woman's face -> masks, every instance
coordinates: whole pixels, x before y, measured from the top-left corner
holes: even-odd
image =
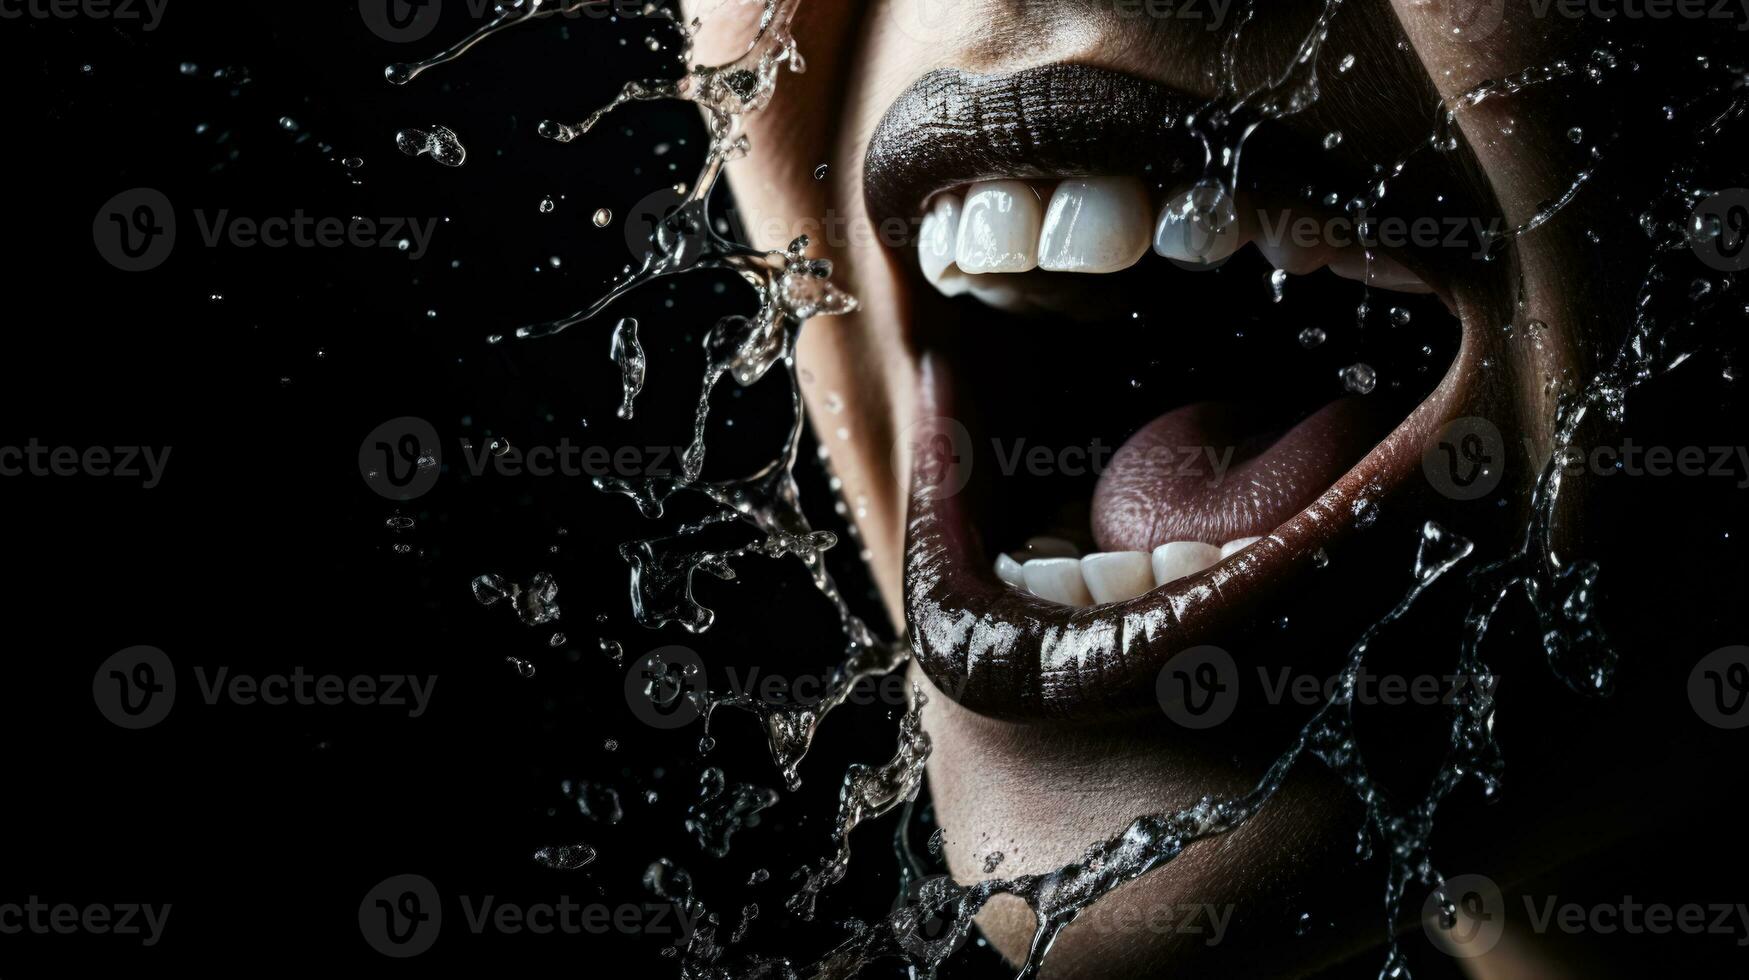
[[[1318,100],[1250,132],[1227,200],[1198,199],[1205,154],[1234,150],[1245,122],[1185,121],[1213,98],[1248,93],[1289,74],[1324,5],[1314,0],[1266,3],[1222,61],[1245,5],[1111,0],[876,0],[803,3],[793,27],[807,72],[783,78],[773,105],[749,120],[752,155],[728,168],[738,219],[755,246],[773,249],[806,232],[861,308],[805,327],[798,354],[805,395],[893,619],[908,625],[934,747],[929,786],[959,881],[1050,871],[1145,815],[1248,789],[1291,731],[1265,721],[1193,731],[1160,710],[1162,668],[1184,650],[1215,645],[1241,665],[1327,673],[1360,632],[1401,598],[1421,521],[1438,518],[1497,548],[1522,521],[1535,468],[1526,461],[1551,445],[1555,394],[1587,373],[1586,354],[1620,327],[1608,286],[1588,282],[1585,199],[1516,242],[1510,261],[1483,262],[1480,235],[1524,226],[1570,186],[1588,144],[1559,84],[1479,103],[1456,115],[1456,146],[1432,147],[1436,104],[1482,82],[1591,50],[1580,21],[1534,20],[1525,5],[1447,0],[1346,0],[1316,54]],[[1376,928],[1378,877],[1353,874],[1354,793],[1325,771],[1305,771],[1257,819],[1104,899],[1058,938],[1046,975],[1143,975],[1167,967],[1313,967],[1350,952]],[[740,53],[762,5],[708,5],[695,60],[718,64]],[[1003,955],[1023,960],[1034,924],[1019,900],[995,900],[979,919]],[[1369,193],[1380,224],[1371,262],[1341,218]],[[1330,921],[1294,943],[1244,940],[1281,936],[1273,916],[1309,907]],[[1477,503],[1474,434],[1492,455],[1480,478],[1503,481]],[[1226,208],[1231,223],[1215,229],[1196,217]]]

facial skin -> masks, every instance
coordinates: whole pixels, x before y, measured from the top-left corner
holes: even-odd
[[[861,178],[870,139],[891,104],[917,79],[939,68],[998,75],[1058,63],[1091,65],[1211,96],[1224,31],[1197,20],[1136,16],[1129,5],[1075,0],[879,0],[851,3],[803,3],[793,29],[808,72],[782,78],[774,104],[748,122],[753,152],[727,171],[742,222],[756,247],[776,249],[806,231],[835,263],[834,280],[860,299],[858,313],[808,324],[798,354],[809,405],[847,498],[855,500],[874,575],[894,622],[906,621],[903,574],[910,468],[906,431],[918,414],[920,355],[934,298],[920,290],[914,249],[879,242]],[[1378,877],[1351,872],[1355,812],[1349,791],[1318,766],[1303,766],[1275,803],[1232,835],[1210,842],[1098,903],[1059,938],[1043,972],[1048,977],[1244,974],[1260,971],[1312,972],[1377,942]],[[1242,792],[1280,748],[1279,738],[1190,737],[1153,719],[1044,727],[986,717],[962,707],[913,669],[931,700],[924,719],[935,746],[928,777],[951,868],[960,881],[1042,872],[1076,860],[1089,844],[1120,832],[1136,815],[1182,808],[1204,795]],[[1427,424],[1474,414],[1502,421],[1509,443],[1547,450],[1552,440],[1552,377],[1584,377],[1625,301],[1592,279],[1577,238],[1595,204],[1581,198],[1567,216],[1522,241],[1509,275],[1500,267],[1468,270],[1440,284],[1465,327],[1461,363],[1488,365]],[[1488,79],[1589,48],[1579,26],[1532,21],[1525,6],[1510,3],[1506,21],[1479,39],[1453,39],[1439,2],[1348,0],[1333,27],[1324,65],[1350,51],[1358,57],[1353,73],[1324,77],[1324,98],[1289,125],[1304,134],[1346,133],[1344,151],[1360,162],[1390,160],[1427,139],[1434,103]],[[1457,120],[1468,145],[1454,169],[1512,225],[1523,224],[1572,180],[1571,157],[1561,153],[1570,119],[1558,87],[1480,106]],[[1273,1],[1263,7],[1237,62],[1243,89],[1281,71],[1322,4]],[[706,20],[693,60],[715,65],[741,54],[761,4],[729,0],[687,9]],[[978,921],[990,941],[1010,960],[1024,959],[1033,921],[1020,901],[994,900]],[[1155,909],[1236,908],[1220,942],[1159,919]],[[1331,923],[1303,940],[1283,943],[1278,918],[1311,906]],[[1542,343],[1513,345],[1479,324],[1547,323]],[[1382,611],[1401,593],[1395,580],[1364,600]],[[1563,547],[1584,550],[1583,524],[1566,524]],[[995,874],[984,871],[984,856],[996,849],[1007,855]],[[1509,497],[1522,509],[1525,487]]]

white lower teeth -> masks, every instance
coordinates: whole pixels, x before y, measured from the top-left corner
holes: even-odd
[[[1081,560],[1081,572],[1088,590],[1094,602],[1101,604],[1124,601],[1149,591],[1155,586],[1149,556],[1142,552],[1113,552],[1091,554]]]
[[[1160,546],[1153,551],[1151,558],[1152,570],[1156,585],[1162,585],[1202,571],[1219,561],[1222,556],[1219,548],[1199,542],[1172,542]]]
[[[1073,558],[1048,558],[1027,561],[1023,566],[1023,576],[1027,589],[1041,598],[1064,604],[1076,606],[1088,606],[1093,604],[1093,599],[1084,581],[1080,560]]]
[[[1231,541],[1221,547],[1220,556],[1224,559],[1244,549],[1261,540],[1261,537],[1247,537]]]
[[[1022,554],[1034,555],[1023,563],[1007,554],[997,554],[994,573],[1001,581],[1050,601],[1078,607],[1127,601],[1159,587],[1203,571],[1259,541],[1261,537],[1238,538],[1219,547],[1201,542],[1171,542],[1157,547],[1151,554],[1133,551],[1093,553],[1077,559],[1072,545],[1060,539],[1041,537],[1030,539]]]

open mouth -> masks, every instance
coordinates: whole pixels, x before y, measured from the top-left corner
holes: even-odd
[[[1420,465],[1421,447],[1471,370],[1445,288],[1451,256],[1382,245],[1346,228],[1332,188],[1356,183],[1277,130],[1260,129],[1247,144],[1243,183],[1229,194],[1199,180],[1203,151],[1180,122],[1201,101],[1137,79],[1083,66],[1051,66],[994,78],[932,72],[896,103],[870,143],[864,187],[876,215],[924,216],[905,260],[914,271],[912,339],[922,354],[921,404],[907,440],[913,476],[905,558],[906,617],[919,664],[941,690],[976,712],[1020,719],[1084,717],[1148,705],[1161,667],[1175,652],[1222,639],[1263,617],[1291,580],[1324,561],[1325,548],[1375,513]]]

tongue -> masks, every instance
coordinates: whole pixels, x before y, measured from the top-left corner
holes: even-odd
[[[1147,551],[1172,541],[1197,541],[1218,545],[1240,538],[1266,535],[1311,503],[1366,454],[1388,428],[1365,398],[1347,397],[1328,404],[1282,434],[1233,403],[1198,403],[1174,410],[1145,425],[1118,450],[1097,484],[1092,510],[1094,540],[1102,551]]]

